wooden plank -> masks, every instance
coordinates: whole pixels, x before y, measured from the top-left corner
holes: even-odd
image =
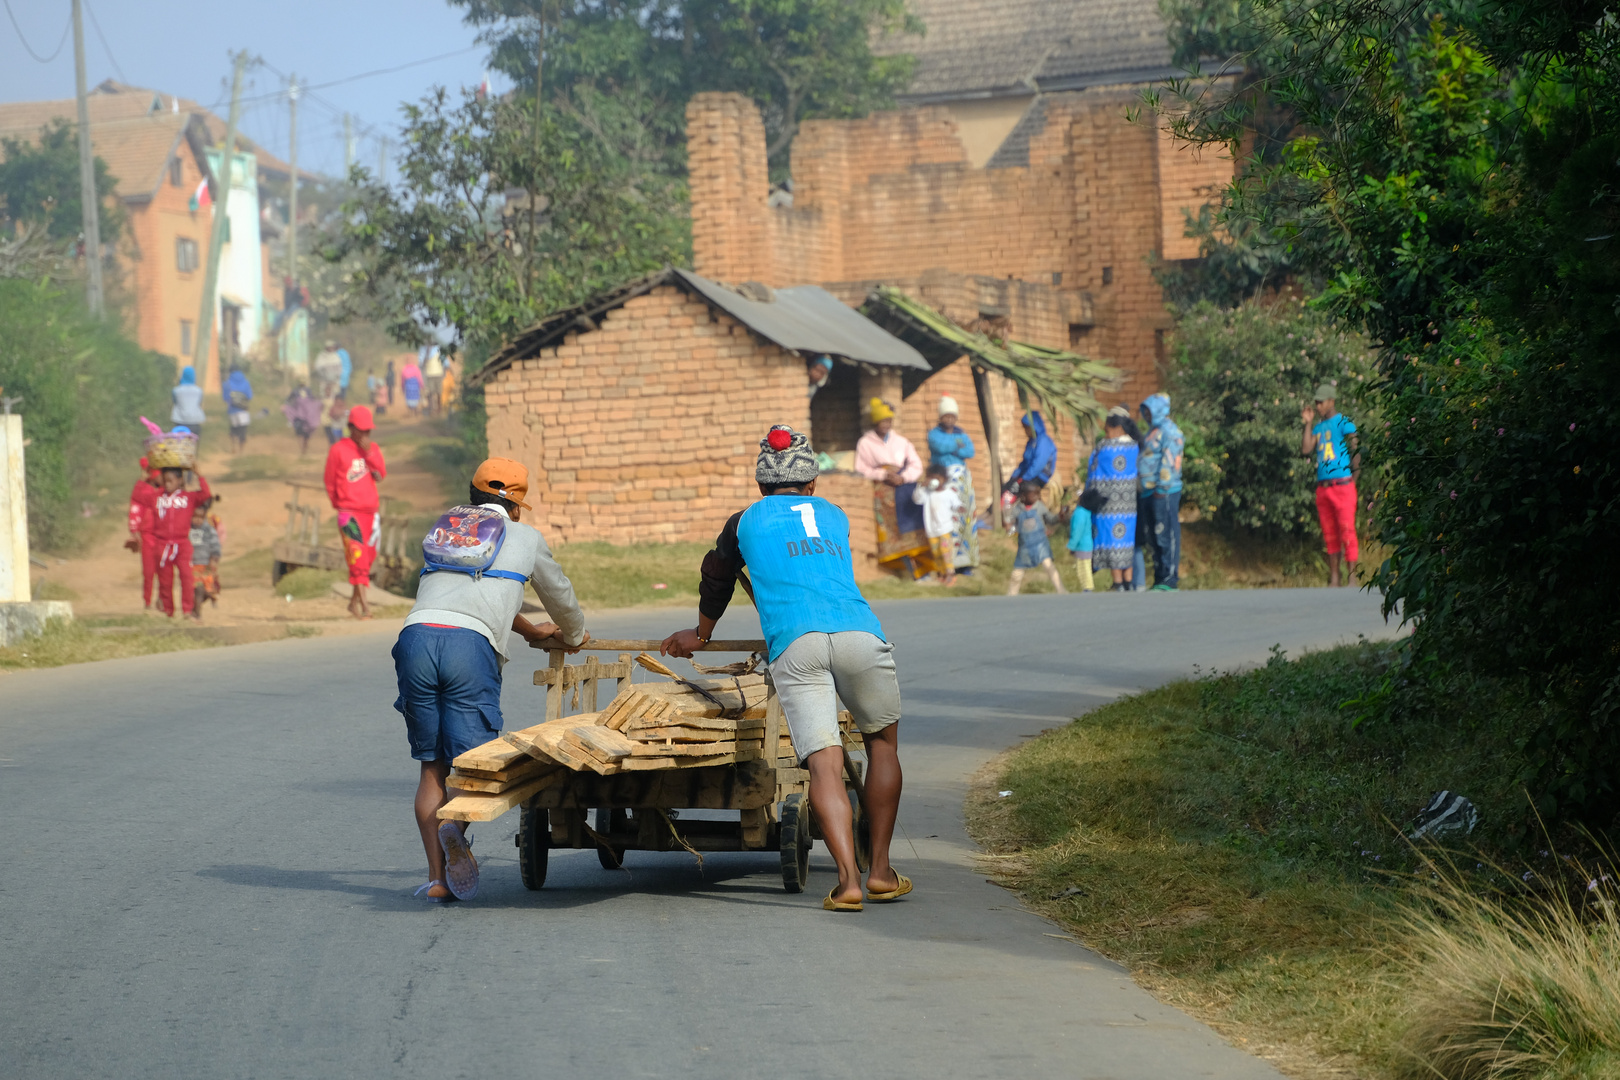
[[[662,639],[594,639],[583,646],[583,651],[652,651],[660,649],[663,643]],[[766,643],[761,639],[715,639],[695,651],[702,652],[741,652],[745,653],[766,651]],[[561,651],[572,647],[557,639],[546,639],[531,644],[530,647]]]
[[[764,741],[767,752],[780,758],[779,746],[781,736],[784,732],[784,719],[779,699],[773,689],[766,702]]]
[[[648,653],[644,651],[634,657],[634,662],[647,670],[673,679],[678,677],[676,672]]]
[[[526,753],[502,739],[498,738],[463,753],[455,758],[451,764],[456,768],[491,773],[502,773],[515,765],[522,765],[526,758]]]
[[[560,784],[568,774],[561,769],[518,785],[500,794],[467,793],[451,798],[438,812],[438,819],[477,822],[492,821],[519,804],[553,786]]]
[[[571,769],[585,769],[589,767],[578,751],[569,751],[563,743],[563,735],[568,727],[579,726],[582,720],[589,723],[595,718],[583,715],[550,721],[528,728],[505,733],[503,738],[541,760],[562,764]]]
[[[688,742],[681,743],[673,742],[648,743],[644,742],[632,742],[632,757],[700,757],[735,753],[738,745],[733,739],[724,741]]]
[[[540,762],[525,755],[523,759],[530,767],[514,773],[510,776],[471,774],[455,769],[447,778],[447,786],[460,790],[496,794],[503,793],[513,787],[551,772],[558,770],[559,766]]]
[[[735,720],[717,717],[697,717],[676,713],[665,717],[638,717],[630,720],[623,729],[626,735],[634,738],[636,732],[654,732],[667,729],[679,729],[711,733],[750,733],[763,738],[764,718]]]
[[[632,752],[632,742],[623,735],[608,728],[592,725],[581,725],[567,729],[567,738],[582,745],[597,755],[609,761],[616,761],[630,756]]]

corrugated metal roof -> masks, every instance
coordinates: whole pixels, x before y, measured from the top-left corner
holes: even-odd
[[[754,300],[732,289],[680,268],[674,271],[691,288],[765,338],[786,349],[808,355],[827,354],[876,365],[931,370],[929,364],[917,350],[881,328],[818,286],[808,285],[774,290],[774,300]]]
[[[815,285],[770,290],[771,300],[752,299],[733,288],[681,269],[667,268],[602,293],[576,306],[549,314],[528,329],[517,334],[467,380],[475,386],[520,360],[530,358],[562,341],[570,333],[593,333],[601,316],[662,285],[674,285],[730,315],[759,336],[787,350],[807,356],[826,354],[854,362],[929,372],[933,369],[920,352]]]

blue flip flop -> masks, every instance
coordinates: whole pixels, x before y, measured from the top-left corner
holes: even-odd
[[[453,822],[443,822],[439,829],[439,839],[446,858],[445,884],[456,898],[464,901],[473,899],[477,895],[479,880],[479,867],[470,850],[470,842]]]

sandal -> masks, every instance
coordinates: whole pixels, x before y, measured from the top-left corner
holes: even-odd
[[[479,880],[479,866],[470,851],[470,842],[454,823],[446,821],[439,826],[439,839],[446,858],[445,885],[458,900],[471,900],[477,895]]]
[[[837,901],[833,898],[838,888],[834,886],[822,903],[824,910],[839,912],[860,912],[864,909],[862,903],[858,901],[853,903]]]
[[[877,892],[868,891],[865,900],[873,902],[893,902],[912,892],[913,885],[911,880],[904,875],[897,872],[897,887],[891,891]]]
[[[413,897],[421,896],[426,891],[436,886],[444,886],[444,882],[435,879],[424,884],[412,893]],[[448,897],[427,896],[426,898],[429,903],[447,903],[454,899],[454,896]]]

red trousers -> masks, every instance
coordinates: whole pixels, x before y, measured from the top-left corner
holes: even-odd
[[[159,544],[154,534],[142,531],[139,535],[142,578],[142,588],[143,604],[147,607],[151,606],[153,595],[153,584],[156,573]]]
[[[1355,518],[1357,503],[1357,490],[1354,481],[1334,486],[1317,486],[1315,496],[1326,552],[1329,556],[1343,553],[1347,562],[1354,563],[1359,560],[1359,547],[1355,529]]]
[[[378,553],[380,541],[380,514],[376,511],[354,511],[341,509],[336,513],[348,571],[348,579],[351,584],[368,586],[370,582],[370,570]]]
[[[172,618],[175,611],[173,588],[175,571],[179,570],[181,607],[184,614],[191,614],[194,602],[194,586],[192,566],[192,546],[188,538],[176,540],[160,540],[157,555],[157,577],[158,595],[163,611]]]

